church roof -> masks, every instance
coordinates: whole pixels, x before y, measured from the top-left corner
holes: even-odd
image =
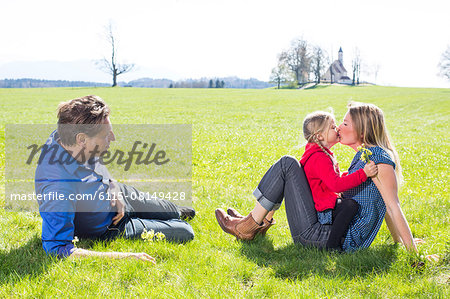
[[[333,72],[336,73],[343,73],[347,72],[344,66],[343,65],[340,60],[335,60],[330,67],[334,68],[333,69]]]
[[[343,52],[342,47],[340,47],[339,52]]]

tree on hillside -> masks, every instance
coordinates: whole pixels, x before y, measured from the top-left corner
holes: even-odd
[[[277,84],[277,88],[280,89],[280,85],[283,83],[287,83],[289,81],[289,77],[290,77],[285,65],[281,64],[278,64],[278,66],[272,69],[272,72],[270,78],[270,82],[273,83]]]
[[[117,59],[117,41],[114,34],[113,29],[112,23],[108,23],[110,24],[106,27],[105,36],[111,48],[111,57],[108,59],[105,57],[101,60],[97,62],[97,64],[101,70],[111,75],[113,80],[112,87],[117,86],[117,77],[122,74],[126,73],[132,70],[135,65],[131,64],[119,63]]]
[[[295,79],[299,85],[308,81],[309,77],[311,63],[311,59],[309,51],[309,47],[307,41],[299,38],[294,40],[288,50],[282,52],[279,56],[279,63],[285,65],[289,70],[293,72]]]
[[[377,82],[378,73],[379,73],[381,66],[379,63],[376,63],[373,68],[374,79],[375,83],[374,81],[375,85]]]
[[[210,78],[208,88],[213,88],[214,86],[213,80],[211,79]]]
[[[352,85],[359,85],[361,68],[361,57],[358,48],[355,48],[354,55],[352,62]]]
[[[362,63],[362,68],[361,66],[362,71],[361,72],[368,77],[372,77],[373,79],[373,83],[375,83],[376,85],[378,74],[379,72],[381,67],[380,63],[376,62],[371,64]]]
[[[225,84],[226,83],[222,80],[221,82],[219,79],[216,79],[215,86],[215,88],[224,88]]]
[[[325,52],[321,47],[317,46],[315,46],[312,53],[311,57],[312,63],[312,73],[314,74],[316,83],[319,84],[320,82],[321,73],[324,71],[325,67],[326,60],[327,60]]]
[[[448,46],[445,52],[441,55],[441,59],[439,63],[439,67],[440,71],[439,74],[449,80],[450,80],[450,46]]]

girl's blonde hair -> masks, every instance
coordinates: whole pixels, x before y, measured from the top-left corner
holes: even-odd
[[[335,118],[333,114],[328,112],[322,111],[316,111],[311,113],[306,116],[303,122],[303,133],[304,137],[308,143],[316,143],[322,150],[331,160],[336,171],[337,171],[337,163],[335,157],[330,154],[324,147],[318,139],[317,135],[325,132],[329,128],[331,121],[335,121]]]
[[[353,102],[348,103],[348,111],[353,123],[354,128],[362,143],[369,147],[372,146],[378,146],[384,149],[389,154],[396,164],[395,171],[398,179],[400,183],[403,180],[400,162],[398,154],[392,142],[385,124],[383,111],[380,108],[372,104]]]

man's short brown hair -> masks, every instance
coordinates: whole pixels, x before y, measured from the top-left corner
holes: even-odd
[[[76,142],[76,135],[80,133],[84,133],[91,137],[97,135],[101,129],[102,125],[110,113],[110,109],[100,97],[94,95],[90,95],[81,98],[77,98],[66,102],[60,103],[58,107],[58,132],[61,142],[65,145],[74,145]]]

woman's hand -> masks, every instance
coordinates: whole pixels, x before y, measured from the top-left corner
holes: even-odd
[[[378,173],[378,168],[376,164],[372,161],[371,161],[365,165],[364,169],[363,169],[367,177],[376,177]]]
[[[413,240],[416,246],[420,244],[425,244],[426,242],[422,239],[418,238],[414,238]]]
[[[424,258],[429,261],[432,262],[438,262],[440,260],[440,256],[437,254],[432,254],[430,255],[426,255]],[[419,245],[427,243],[422,239],[418,238],[414,238],[413,240],[415,245]]]
[[[436,254],[430,254],[432,255],[427,255],[426,254],[425,259],[431,262],[438,262],[440,260],[440,256]]]

